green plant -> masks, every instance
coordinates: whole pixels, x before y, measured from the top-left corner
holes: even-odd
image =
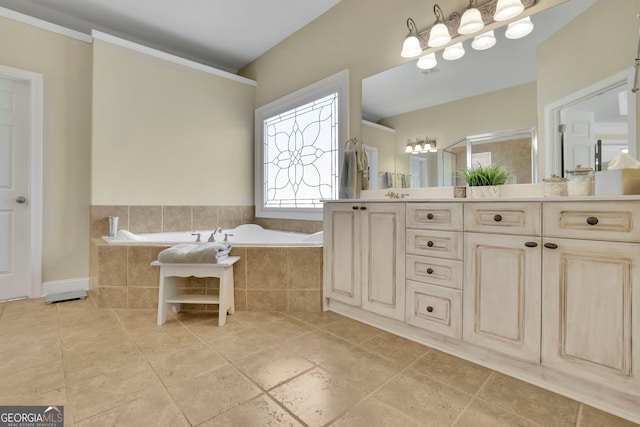
[[[492,165],[484,167],[480,165],[468,168],[459,173],[459,176],[465,180],[468,186],[478,186],[503,185],[510,178],[510,174],[507,170],[500,166]]]

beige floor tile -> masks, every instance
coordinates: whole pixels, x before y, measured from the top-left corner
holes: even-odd
[[[437,426],[450,425],[463,410],[472,397],[471,395],[460,391],[424,375],[407,370],[399,374],[373,394],[374,397],[393,407],[426,426]]]
[[[24,351],[31,348],[36,348],[42,343],[43,339],[50,339],[58,335],[51,334],[47,337],[24,335],[17,334],[13,335],[0,335],[0,360],[3,356],[3,353],[7,352]]]
[[[324,330],[328,331],[356,345],[360,344],[372,338],[382,332],[381,330],[357,321],[346,318],[328,325],[324,327]]]
[[[184,311],[173,315],[175,319],[184,325],[188,326],[196,324],[213,320],[218,321],[218,313],[213,311]]]
[[[323,327],[341,320],[345,317],[330,311],[325,311],[323,312],[299,312],[287,313],[288,316],[304,322],[316,327]]]
[[[2,405],[30,406],[29,405],[65,406],[65,419],[66,417],[67,408],[69,402],[65,386],[62,385],[57,387],[38,394],[26,394],[22,395],[14,394],[9,395],[2,398]]]
[[[401,370],[404,364],[397,361],[391,360],[359,347],[354,348],[342,351],[336,351],[325,360],[321,365],[325,369],[332,374],[346,381],[353,386],[368,393],[373,391]]]
[[[19,321],[5,322],[0,322],[0,340],[3,344],[3,351],[7,351],[19,348],[23,345],[22,342],[28,340],[41,340],[60,336],[59,330],[57,322],[44,324],[33,325],[23,324]]]
[[[175,405],[166,391],[159,390],[130,401],[77,423],[77,427],[90,427],[113,426],[124,427],[128,426],[135,427],[145,426],[164,427],[168,427],[189,426],[189,424]]]
[[[55,389],[59,389],[65,386],[64,372],[62,361],[60,360],[55,362],[39,365],[25,369],[5,372],[2,377],[0,391],[0,402],[4,402],[5,400],[14,396],[19,396],[38,395]]]
[[[640,425],[611,414],[602,411],[587,405],[583,405],[579,427],[626,427],[637,426]]]
[[[188,379],[172,385],[167,388],[192,425],[196,425],[201,423],[247,401],[260,394],[260,390],[233,367],[226,366],[202,375]]]
[[[108,347],[98,347],[93,351],[76,354],[65,353],[65,363],[69,384],[74,384],[99,375],[108,375],[114,372],[126,369],[130,369],[136,372],[146,365],[142,357],[133,343],[126,343],[118,346]]]
[[[429,351],[429,348],[423,345],[383,331],[369,340],[363,343],[362,347],[379,354],[388,358],[406,365],[412,362]]]
[[[284,318],[282,319],[266,323],[256,327],[255,329],[272,337],[276,341],[282,342],[314,330],[314,327],[295,319],[289,318]]]
[[[578,402],[508,376],[495,372],[479,393],[479,397],[518,415],[544,425],[563,426],[575,426],[579,406]]]
[[[158,355],[151,355],[147,357],[149,362],[165,385],[170,385],[188,378],[190,378],[224,366],[228,364],[226,360],[216,352],[203,343],[199,343],[182,349],[174,353],[167,355],[162,354]]]
[[[285,315],[281,313],[275,312],[247,311],[239,311],[233,314],[234,320],[238,320],[246,324],[251,327],[256,327],[272,321],[284,319]]]
[[[254,329],[249,329],[232,335],[227,335],[210,342],[211,347],[213,348],[229,360],[233,362],[258,352],[276,343],[272,337],[259,332]]]
[[[115,347],[126,344],[131,344],[131,340],[124,330],[120,329],[116,329],[104,333],[100,335],[92,336],[85,339],[78,340],[64,341],[62,346],[65,353],[65,357],[70,356],[78,356],[84,353],[90,353],[104,348]]]
[[[263,388],[267,390],[272,388],[314,367],[315,365],[288,348],[280,344],[276,344],[259,352],[244,358],[236,362],[236,367]]]
[[[0,378],[13,371],[30,368],[41,365],[53,364],[62,360],[62,349],[60,340],[57,336],[53,338],[36,341],[30,346],[28,352],[23,348],[13,350],[0,353]]]
[[[309,426],[319,426],[324,425],[343,413],[365,397],[365,393],[351,386],[337,376],[333,375],[321,368],[317,368],[273,389],[270,393],[273,397]]]
[[[183,330],[185,326],[169,315],[167,321],[162,325],[157,325],[157,310],[141,310],[119,309],[114,309],[113,311],[123,326],[127,333],[135,339],[146,337],[162,333],[172,332],[176,330]]]
[[[426,354],[411,365],[410,369],[434,378],[461,390],[471,394],[475,394],[493,371],[489,369],[436,350],[431,350]]]
[[[368,398],[355,406],[330,426],[335,427],[388,427],[392,426],[413,427],[418,427],[422,425],[388,405],[374,398]]]
[[[474,427],[481,426],[504,427],[539,427],[540,425],[508,412],[488,402],[479,399],[475,399],[454,425],[457,427]]]
[[[285,341],[285,345],[293,349],[306,358],[316,363],[321,363],[336,352],[353,348],[353,344],[323,330],[317,330],[298,337]]]
[[[224,326],[220,327],[218,325],[218,320],[211,320],[191,325],[188,325],[188,329],[194,333],[203,341],[207,343],[211,343],[216,340],[225,336],[237,334],[251,329],[250,327],[240,321],[234,320],[227,316],[227,320]]]
[[[279,406],[268,396],[261,395],[253,399],[222,414],[200,425],[199,427],[259,426],[266,427],[294,427],[303,426],[299,422]]]
[[[152,335],[147,337],[136,339],[136,343],[141,352],[146,356],[151,355],[155,355],[170,354],[189,346],[197,344],[201,342],[198,337],[186,328],[182,328],[170,332]]]
[[[76,422],[95,415],[99,413],[140,397],[162,387],[152,370],[146,365],[138,365],[134,368],[126,367],[119,371],[93,377],[69,386],[68,393],[69,400],[74,404]]]

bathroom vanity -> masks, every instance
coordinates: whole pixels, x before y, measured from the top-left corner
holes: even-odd
[[[462,199],[377,201],[339,201],[326,203],[324,214],[324,308],[529,382],[637,422],[640,416],[640,196],[623,197]]]

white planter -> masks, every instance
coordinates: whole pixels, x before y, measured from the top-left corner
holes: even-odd
[[[469,186],[467,192],[467,196],[470,198],[495,198],[499,197],[499,186]]]

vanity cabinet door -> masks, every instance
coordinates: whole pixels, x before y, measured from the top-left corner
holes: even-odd
[[[324,273],[323,277],[325,293],[324,297],[355,306],[361,306],[361,259],[360,255],[361,225],[360,204],[342,203],[327,203],[324,209],[324,255],[323,265]]]
[[[521,359],[538,363],[540,359],[541,297],[541,239],[537,237],[511,236],[471,233],[465,233],[465,275],[463,295],[463,339],[468,342]]]
[[[639,298],[640,283],[638,266],[640,262],[640,244],[587,241],[546,237],[543,252],[544,272],[544,285],[543,293],[544,313],[542,363],[565,373],[600,383],[613,382],[640,391],[639,375],[640,345],[632,340],[632,333],[640,329]]]
[[[360,211],[362,226],[361,266],[362,290],[362,308],[377,314],[404,321],[405,293],[404,275],[405,271],[405,214],[404,203],[370,203],[361,205],[366,208]]]

